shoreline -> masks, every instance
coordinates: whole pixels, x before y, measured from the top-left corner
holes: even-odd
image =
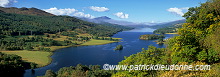
[[[177,33],[164,33],[167,34],[179,34]]]
[[[52,59],[50,58],[53,54],[53,52],[49,52],[39,51],[35,51],[21,50],[15,50],[11,51],[0,51],[1,52],[7,54],[14,54],[20,56],[21,56],[23,61],[28,62],[36,63],[37,65],[37,67],[35,68],[43,67],[51,63],[52,61]],[[44,60],[39,60],[42,59]],[[42,56],[39,56],[40,55]]]
[[[1,52],[8,54],[13,54],[18,55],[18,53],[20,57],[21,56],[24,61],[29,62],[33,62],[37,64],[38,64],[36,68],[35,69],[47,66],[51,64],[53,60],[51,57],[54,53],[55,51],[56,53],[56,49],[57,50],[70,47],[86,46],[98,45],[102,45],[118,42],[122,42],[120,41],[116,41],[102,40],[95,40],[98,41],[106,41],[103,43],[104,42],[99,43],[90,43],[87,45],[88,44],[84,45],[83,46],[84,42],[83,44],[79,45],[75,45],[63,46],[52,46],[47,48],[51,48],[51,51],[50,52],[42,51],[35,51],[21,50],[6,50],[0,51]],[[25,57],[23,57],[25,56],[20,54],[25,53],[27,52],[31,52],[36,53],[36,52],[43,53],[47,53],[50,55],[47,55],[48,60],[47,63],[43,64],[39,64],[38,62],[34,61],[27,61],[29,60]],[[87,41],[87,42],[84,43],[91,42],[92,41]],[[123,39],[121,38],[115,38],[118,39]],[[27,69],[25,70],[29,70],[31,69]],[[94,39],[93,41],[94,42]]]
[[[175,33],[164,33],[167,34],[179,34],[177,32]],[[161,34],[159,33],[154,33],[157,34]]]
[[[74,46],[66,46],[62,47],[52,50],[51,49],[51,53],[48,57],[50,61],[49,62],[49,63],[44,66],[41,66],[43,67],[47,66],[51,64],[53,60],[51,57],[52,56],[54,52],[57,52],[55,51],[60,49],[72,47],[85,46],[93,46],[91,45],[76,45]],[[103,45],[117,42],[117,41],[113,42],[102,44],[96,44],[97,45]],[[36,67],[38,68],[42,68],[40,67]],[[121,41],[118,41],[118,43],[119,42]],[[28,68],[27,70],[29,70]],[[120,37],[120,39],[121,39],[121,38]],[[94,45],[95,45],[95,44],[94,44]],[[36,68],[35,68],[35,69],[36,69]]]

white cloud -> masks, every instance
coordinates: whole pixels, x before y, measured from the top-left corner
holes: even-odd
[[[57,15],[66,15],[71,16],[84,17],[89,18],[93,18],[95,17],[89,14],[84,14],[83,12],[79,12],[79,11],[73,8],[57,9],[59,8],[54,7],[53,8],[47,9],[43,9],[44,11]]]
[[[179,8],[183,10],[188,10],[190,8],[188,7],[182,7],[184,8]]]
[[[91,18],[95,18],[95,17],[89,14],[85,14],[82,12],[77,12],[72,15],[79,17]]]
[[[118,17],[123,19],[127,19],[129,16],[129,14],[124,14],[123,12],[120,12],[113,14]]]
[[[75,13],[76,11],[77,13],[77,10],[73,8],[72,9],[68,8],[62,9],[58,9],[55,7],[48,9],[44,9],[44,11],[57,15],[71,15]]]
[[[3,7],[7,7],[12,5],[13,3],[17,3],[19,1],[13,0],[0,0],[0,6]]]
[[[155,23],[156,22],[152,20],[151,23]]]
[[[180,8],[179,8],[173,7],[175,8],[170,8],[166,10],[168,11],[175,14],[182,16],[184,15],[184,12],[188,10],[188,7]]]
[[[92,9],[91,10],[99,12],[104,12],[109,11],[109,9],[105,7],[102,7],[92,6],[88,8]]]

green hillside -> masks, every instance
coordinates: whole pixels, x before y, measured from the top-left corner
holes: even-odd
[[[149,46],[147,50],[143,49],[141,52],[137,53],[125,58],[126,59],[118,63],[121,65],[137,65],[144,64],[148,65],[152,64],[155,65],[159,64],[166,65],[173,65],[171,64],[180,65],[191,65],[193,66],[191,70],[177,70],[144,70],[138,71],[134,70],[127,72],[129,71],[120,71],[115,74],[113,74],[113,77],[129,77],[133,76],[140,77],[149,77],[153,76],[158,77],[219,77],[220,63],[220,47],[219,49],[220,43],[219,44],[220,38],[220,34],[219,36],[220,30],[220,8],[219,3],[220,5],[220,0],[211,0],[205,3],[204,3],[199,7],[194,7],[190,8],[188,12],[184,14],[184,16],[187,20],[185,21],[188,23],[183,24],[182,28],[178,29],[178,32],[179,36],[176,36],[168,40],[167,45],[169,45],[165,48],[158,48],[151,46]],[[207,67],[202,67],[206,65],[210,65],[211,69],[207,69],[205,70],[203,69]],[[196,65],[202,65],[201,69],[196,70]],[[135,67],[138,68],[140,67]]]
[[[0,7],[0,11],[2,12],[9,13],[19,14],[28,15],[44,16],[56,16],[52,14],[51,14],[39,9],[35,8],[28,8],[24,7],[20,8],[12,7],[4,8],[6,7]]]
[[[1,66],[0,73],[1,75],[16,76],[23,73],[25,69],[27,69],[45,66],[51,62],[51,57],[50,59],[51,52],[49,51],[53,51],[57,49],[67,47],[74,46],[78,46],[94,39],[99,38],[108,38],[114,34],[121,31],[126,30],[132,29],[132,28],[115,25],[107,24],[109,25],[101,24],[97,24],[84,21],[81,20],[73,17],[67,16],[56,16],[38,9],[36,8],[16,8],[12,7],[10,8],[6,8],[0,7],[0,52],[0,62],[0,68]],[[98,41],[105,41],[103,40],[107,41],[103,43],[98,43],[101,44],[116,42],[119,41],[112,38],[110,39],[101,39]],[[6,55],[5,58],[2,53],[12,54],[16,54],[16,58],[12,58],[15,56]],[[11,73],[18,72],[13,70],[17,70],[21,71],[21,72],[14,74],[9,74]],[[96,43],[94,43],[90,45],[96,45]],[[7,70],[6,73],[2,71]],[[44,55],[39,55],[39,54],[43,54]],[[16,59],[18,56],[18,60]],[[13,61],[15,62],[11,62],[11,60]]]
[[[183,23],[179,23],[181,24],[177,24],[171,25],[167,27],[160,28],[153,31],[153,33],[159,34],[172,33],[177,33],[178,29],[181,28],[182,28]]]
[[[150,26],[150,28],[157,29],[161,28],[172,27],[176,25],[177,24],[187,23],[186,22],[186,20],[184,18],[183,20],[179,20],[166,23],[158,24],[159,25]]]

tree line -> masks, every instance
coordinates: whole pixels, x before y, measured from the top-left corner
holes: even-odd
[[[161,34],[170,33],[175,33],[179,30],[178,29],[182,27],[183,23],[182,24],[178,24],[172,25],[168,27],[160,28],[153,31],[153,33]]]
[[[91,65],[87,66],[79,64],[75,67],[73,66],[68,67],[64,67],[60,69],[56,72],[55,72],[51,70],[47,70],[44,76],[39,76],[42,77],[111,77],[111,74],[115,71],[108,71],[101,69],[102,68],[98,65]]]
[[[0,16],[0,30],[1,28],[0,34],[3,35],[9,36],[28,35],[42,35],[45,33],[50,33],[52,34],[65,31],[72,31],[76,29],[78,29],[82,30],[86,33],[87,33],[98,36],[110,36],[120,31],[127,30],[131,29],[132,28],[117,26],[118,25],[113,26],[109,26],[92,23],[80,20],[76,18],[68,16],[40,16],[26,15],[7,13],[2,13],[1,11]]]
[[[145,34],[147,35],[142,35],[138,38],[144,40],[151,40],[158,39],[162,38],[162,39],[166,37],[162,34],[161,35],[151,34]]]

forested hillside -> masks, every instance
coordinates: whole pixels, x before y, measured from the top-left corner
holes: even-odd
[[[108,36],[112,35],[117,32],[120,31],[125,30],[130,28],[125,27],[121,28],[122,27],[113,26],[115,27],[109,26],[101,25],[87,22],[77,19],[73,17],[65,16],[40,16],[24,15],[8,13],[0,13],[0,18],[1,22],[0,23],[1,35],[15,36],[20,35],[41,35],[44,33],[56,33],[69,30],[69,31],[77,29],[83,30],[86,33],[99,36]],[[98,32],[100,33],[97,33]]]
[[[184,23],[179,23],[181,24],[177,24],[166,27],[157,29],[152,32],[155,33],[160,34],[171,33],[176,33],[180,27],[181,29],[183,24]]]
[[[189,10],[183,17],[187,18],[186,22],[178,31],[179,36],[176,36],[168,41],[168,47],[166,48],[158,48],[150,46],[149,46],[147,50],[142,49],[142,52],[132,55],[126,58],[118,64],[124,65],[145,64],[162,64],[169,65],[176,64],[199,65],[203,65],[207,64],[211,65],[211,70],[175,70],[166,71],[162,70],[158,71],[153,70],[133,71],[127,72],[129,71],[120,71],[113,75],[113,76],[118,77],[140,76],[148,76],[169,77],[173,77],[171,76],[178,77],[182,76],[185,77],[192,77],[196,76],[207,77],[220,77],[219,73],[220,67],[219,69],[220,57],[220,42],[219,44],[220,38],[220,34],[219,36],[220,30],[220,8],[219,3],[220,5],[220,0],[211,0],[205,3],[204,3],[199,7],[195,7],[189,8]]]
[[[25,56],[31,55],[32,54],[27,54],[21,51],[23,50],[33,52],[38,51],[39,53],[42,52],[48,52],[53,51],[59,48],[73,46],[77,46],[93,39],[103,40],[107,41],[114,42],[118,41],[118,39],[111,38],[108,36],[111,36],[116,33],[125,30],[133,29],[132,28],[115,25],[108,24],[108,25],[98,24],[87,22],[73,17],[67,16],[56,16],[38,9],[34,8],[6,8],[0,7],[0,51],[4,53],[4,52],[17,51]],[[25,69],[36,68],[36,64],[38,66],[46,66],[44,65],[38,65],[35,63],[27,62],[22,61],[22,57],[15,55],[8,55],[0,53],[0,75],[4,76],[5,75],[10,76],[9,73],[15,73],[22,74]],[[48,57],[49,55],[48,56],[44,56],[44,57]],[[22,64],[26,63],[26,65]],[[36,56],[39,57],[40,55]],[[104,38],[102,39],[99,38]],[[36,61],[31,61],[34,62]],[[44,61],[47,62],[49,61]],[[47,63],[42,63],[45,64]],[[16,75],[18,74],[13,74]]]
[[[150,28],[157,29],[169,27],[172,27],[176,25],[177,24],[187,23],[186,22],[186,20],[184,18],[183,20],[179,20],[166,23],[162,23],[157,25],[151,26],[150,27]]]
[[[39,9],[35,8],[31,7],[33,8],[28,8],[24,7],[20,8],[13,7],[3,8],[5,7],[0,7],[0,11],[2,12],[9,13],[20,14],[27,15],[31,15],[44,16],[56,16],[52,14],[51,14]]]
[[[36,13],[35,12],[29,11],[27,12],[31,14],[30,15],[23,15],[18,13],[20,13],[22,8],[18,9],[19,8],[1,8],[7,11],[14,10],[18,10],[15,12],[19,14],[17,14],[1,12],[0,15],[0,38],[3,40],[0,40],[0,50],[24,50],[22,49],[31,50],[35,48],[33,47],[46,46],[64,46],[73,44],[73,45],[77,44],[74,40],[78,41],[89,40],[88,36],[83,37],[79,37],[76,35],[81,34],[90,34],[90,36],[94,36],[103,37],[111,36],[119,31],[128,30],[132,28],[117,25],[113,25],[109,24],[105,25],[96,24],[80,20],[76,18],[68,16],[51,16],[49,15],[45,16],[31,15]],[[63,36],[69,36],[69,38],[62,39],[65,41],[56,40],[52,40],[55,38],[59,38]],[[41,48],[40,48],[36,50],[41,50],[50,51],[49,49]],[[46,13],[43,11],[37,11],[37,12],[44,14]],[[27,10],[30,10],[34,8],[31,8]],[[30,35],[35,37],[29,37]],[[51,35],[51,34],[55,34],[56,35]],[[78,39],[76,38],[80,38],[80,40]]]
[[[185,20],[180,20],[167,23],[153,26],[150,27],[155,29],[157,29],[152,32],[158,34],[172,33],[177,33],[178,29],[183,27],[182,26],[185,22],[186,24],[186,20],[184,19]]]

